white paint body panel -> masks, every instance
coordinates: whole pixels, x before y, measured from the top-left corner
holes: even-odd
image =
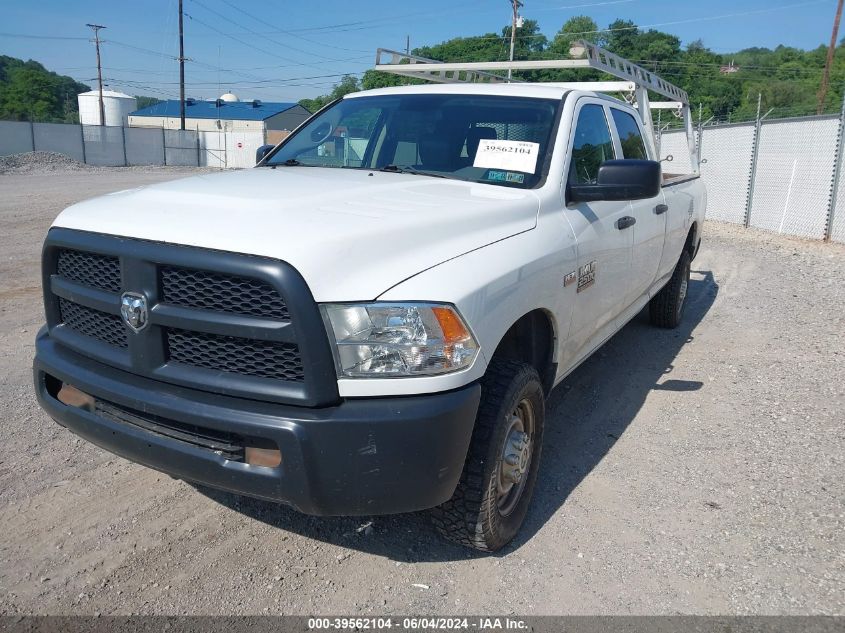
[[[397,283],[443,261],[535,227],[538,205],[536,193],[488,185],[383,172],[299,167],[261,168],[203,175],[110,194],[71,206],[57,217],[53,226],[270,257],[285,260],[301,272],[318,302],[369,301]]]
[[[457,388],[480,378],[502,337],[521,316],[542,309],[553,323],[557,383],[627,322],[667,280],[680,254],[690,226],[704,221],[706,199],[700,178],[664,188],[661,198],[671,208],[665,215],[665,243],[653,223],[640,252],[636,254],[634,233],[619,237],[611,218],[649,212],[651,203],[605,202],[566,206],[564,195],[575,113],[583,99],[630,110],[628,106],[603,95],[528,84],[446,85],[380,89],[346,97],[423,92],[486,94],[565,98],[548,176],[540,188],[524,190],[404,174],[322,168],[293,167],[265,168],[199,176],[108,195],[70,207],[57,218],[53,226],[283,259],[300,271],[318,302],[381,301],[431,301],[455,304],[481,345],[474,365],[460,372],[435,377],[339,379],[340,396],[353,397],[432,393]],[[578,294],[577,283],[564,287],[564,277],[592,260],[599,262],[594,286]],[[633,281],[647,289],[633,298],[629,292]]]

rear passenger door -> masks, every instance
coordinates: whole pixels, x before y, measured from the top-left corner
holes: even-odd
[[[665,240],[667,209],[662,190],[654,198],[631,201],[631,214],[636,222],[631,228],[633,235],[631,277],[625,307],[629,306],[646,293],[656,280]],[[611,118],[614,125],[620,158],[627,159],[646,159],[657,160],[649,152],[645,143],[640,122],[631,112],[610,105]]]
[[[566,355],[580,356],[585,347],[596,344],[595,335],[624,309],[629,283],[633,234],[630,229],[618,229],[617,221],[630,214],[630,203],[622,201],[607,201],[570,203],[564,191],[565,201],[564,211],[577,239],[578,270],[571,272],[575,276],[566,279],[564,283],[574,302],[570,333],[566,346]],[[573,131],[569,143],[566,185],[595,183],[599,167],[603,162],[617,157],[606,105],[599,99],[583,98],[576,107]]]

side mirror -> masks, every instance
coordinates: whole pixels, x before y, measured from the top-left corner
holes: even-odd
[[[266,155],[276,146],[271,144],[266,144],[268,145],[263,145],[259,147],[256,151],[256,164],[262,161]]]
[[[610,160],[602,163],[599,168],[595,184],[569,184],[569,198],[570,202],[612,201],[637,200],[655,197],[660,193],[662,176],[660,163],[656,161],[644,160]]]

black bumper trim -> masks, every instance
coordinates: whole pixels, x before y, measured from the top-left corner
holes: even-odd
[[[455,391],[419,396],[349,399],[336,406],[315,409],[271,403],[203,392],[134,375],[99,363],[59,345],[42,329],[37,338],[34,377],[39,403],[57,422],[89,441],[123,457],[177,477],[240,494],[281,502],[312,515],[372,515],[415,511],[435,506],[451,498],[462,471],[480,398],[480,387],[477,382]],[[47,376],[52,376],[98,398],[187,424],[272,441],[282,450],[282,465],[275,468],[258,467],[227,460],[214,452],[102,417],[91,412],[62,404],[48,392]]]

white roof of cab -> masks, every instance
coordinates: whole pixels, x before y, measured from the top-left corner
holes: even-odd
[[[421,94],[466,94],[510,96],[556,99],[560,99],[571,90],[563,87],[546,85],[539,83],[480,84],[462,83],[442,83],[382,88],[369,90],[348,94],[344,98],[354,98],[368,96]]]

